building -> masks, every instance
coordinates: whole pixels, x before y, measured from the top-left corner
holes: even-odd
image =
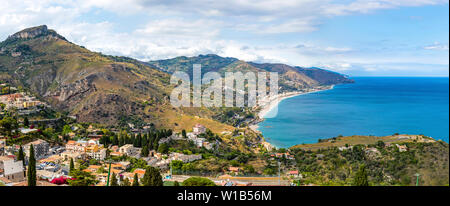
[[[396,145],[399,150],[399,152],[406,152],[408,149],[406,145],[402,145],[396,144]]]
[[[230,172],[239,173],[240,169],[239,167],[229,167],[228,169]]]
[[[84,159],[86,158],[86,154],[83,152],[76,152],[66,151],[64,152],[60,154],[59,154],[63,159],[63,161],[70,161],[70,159],[77,160]]]
[[[31,145],[33,145],[35,154],[35,158],[38,160],[44,158],[45,158],[48,153],[50,147],[49,143],[43,140],[39,139],[39,140],[34,141],[24,145],[24,151],[27,157],[29,157],[30,144]]]
[[[200,124],[196,124],[193,128],[193,133],[197,135],[200,134],[201,134],[206,132],[206,127]]]
[[[22,161],[16,161],[12,158],[4,156],[0,156],[0,177],[3,177],[12,182],[18,182],[23,181],[25,177],[23,163]]]
[[[202,155],[201,154],[197,155],[187,155],[179,153],[171,153],[168,159],[171,160],[178,160],[183,162],[184,163],[192,162],[198,160],[202,159]]]
[[[19,128],[19,129],[22,134],[26,134],[38,131],[38,129],[31,129],[23,128]]]
[[[86,147],[85,150],[87,156],[93,159],[102,160],[104,160],[106,157],[106,153],[107,149],[103,148],[103,146],[93,145],[89,145],[91,146]]]
[[[80,141],[78,142],[71,140],[70,141],[69,140],[65,146],[66,151],[73,152],[84,152],[85,150],[85,146],[86,148],[87,144],[86,142],[80,142]]]
[[[297,170],[293,170],[295,171],[290,171],[286,174],[289,176],[294,177],[299,177],[299,171]]]
[[[127,144],[119,148],[119,151],[122,155],[133,156],[138,153],[139,153],[137,148],[136,148],[131,144]]]

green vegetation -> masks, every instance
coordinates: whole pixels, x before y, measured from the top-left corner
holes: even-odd
[[[365,165],[361,165],[354,178],[353,186],[369,186],[369,184],[367,174],[365,169]]]
[[[161,175],[159,169],[149,166],[148,166],[145,173],[143,178],[142,181],[143,186],[163,186],[162,176]]]
[[[304,150],[297,148],[291,150],[295,155],[298,170],[303,174],[302,184],[335,185],[415,185],[415,173],[421,174],[420,179],[420,185],[448,185],[449,177],[448,173],[449,169],[449,147],[447,143],[439,141],[430,143],[416,142],[397,143],[400,146],[404,146],[408,149],[405,151],[400,151],[395,143],[388,146],[379,142],[375,144],[365,145],[346,145],[353,146],[346,149],[340,150],[336,147],[325,148],[314,150]]]
[[[36,173],[36,165],[35,154],[33,145],[30,145],[29,159],[28,163],[27,176],[27,180],[28,186],[36,186],[36,180],[37,182]]]
[[[67,180],[70,186],[92,186],[98,183],[98,180],[95,179],[95,176],[91,175],[90,173],[79,170],[73,170],[71,174],[72,178]]]
[[[206,178],[198,177],[191,177],[183,181],[182,185],[185,186],[216,186],[216,184],[212,181]]]

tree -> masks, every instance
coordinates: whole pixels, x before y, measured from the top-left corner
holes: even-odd
[[[24,117],[24,121],[23,125],[26,127],[29,127],[29,121],[28,117]]]
[[[172,160],[171,163],[170,162],[173,171],[180,171],[183,165],[183,162],[180,160]]]
[[[163,182],[162,177],[160,173],[159,169],[149,166],[148,166],[144,175],[143,180],[143,185],[146,186],[163,186]]]
[[[137,173],[135,173],[134,176],[132,186],[139,186],[139,181]]]
[[[166,154],[169,152],[169,148],[167,144],[163,143],[164,144],[159,145],[158,150],[159,153]]]
[[[180,186],[179,182],[177,181],[175,181],[173,186]]]
[[[369,184],[367,174],[365,169],[365,165],[364,164],[360,166],[359,169],[355,175],[353,185],[356,186],[369,186]]]
[[[22,146],[20,146],[18,154],[18,160],[21,161],[22,161],[24,169],[25,167],[25,157]]]
[[[72,130],[70,126],[69,125],[65,125],[63,128],[62,134],[65,135],[72,132]]]
[[[112,145],[119,145],[119,141],[117,135],[114,135],[112,141]]]
[[[36,186],[36,164],[34,148],[32,144],[31,143],[30,147],[28,167],[27,174],[28,182],[28,186]]]
[[[149,153],[149,149],[148,149],[147,145],[144,145],[142,148],[141,152],[141,156],[146,157],[148,157]]]
[[[90,174],[90,173],[78,170],[74,170],[71,175],[72,178],[68,180],[70,186],[90,186],[95,185],[98,181],[94,178],[96,177]]]
[[[18,128],[17,125],[17,121],[13,118],[9,116],[5,116],[1,121],[0,119],[0,127],[1,127],[3,132],[4,132],[9,136],[11,136],[12,130],[14,130]]]
[[[116,176],[114,172],[113,172],[111,177],[111,181],[110,186],[119,186],[117,177]]]
[[[75,169],[73,158],[71,158],[70,161],[69,174]]]
[[[121,182],[121,186],[130,186],[131,184],[128,178],[126,178]]]
[[[191,177],[183,181],[183,186],[216,186],[216,184],[212,181],[210,179],[199,177]]]
[[[9,87],[5,87],[3,88],[2,89],[2,94],[9,94],[9,90],[10,92]]]
[[[385,143],[384,142],[380,140],[380,142],[379,140],[376,144],[378,148],[384,148],[385,147]]]

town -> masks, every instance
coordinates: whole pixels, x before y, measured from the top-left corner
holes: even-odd
[[[248,125],[234,127],[234,131],[224,131],[215,133],[201,123],[195,122],[192,127],[176,131],[166,128],[157,128],[151,123],[138,123],[131,121],[118,127],[77,121],[77,117],[55,111],[51,106],[41,101],[25,90],[2,83],[0,99],[0,186],[237,186],[280,186],[347,185],[367,185],[369,177],[373,185],[411,185],[413,181],[405,171],[408,165],[431,164],[428,156],[420,152],[426,148],[434,153],[445,153],[447,144],[422,135],[404,135],[396,134],[384,137],[366,136],[346,137],[340,136],[327,139],[319,139],[318,143],[297,145],[290,148],[276,148],[264,140],[262,136],[250,129]],[[419,175],[415,183],[419,185]],[[365,170],[366,164],[371,170]],[[375,166],[382,163],[383,167]]]
[[[249,157],[236,151],[231,151],[218,135],[201,124],[196,124],[188,131],[173,132],[169,129],[156,129],[150,124],[138,128],[130,122],[127,128],[106,128],[100,125],[76,122],[76,117],[64,117],[60,114],[49,114],[52,108],[31,95],[3,83],[0,98],[2,108],[1,112],[0,155],[0,184],[8,186],[25,186],[31,184],[39,186],[74,185],[116,186],[147,185],[193,185],[198,184],[230,186],[268,185],[291,184],[285,177],[282,181],[274,168],[265,172],[256,172],[254,168],[245,164]],[[202,165],[199,161],[206,161],[225,148],[229,152],[225,166],[212,172],[208,169],[200,170],[194,168],[194,164]],[[277,158],[294,161],[294,156],[289,153],[264,153],[269,159]],[[220,136],[241,136],[245,133],[236,131],[232,133],[224,131]],[[264,141],[259,146],[253,145],[265,151],[274,150]],[[294,178],[299,177],[299,171],[289,171],[286,175]],[[256,178],[236,178],[245,174],[256,174]],[[155,175],[160,181],[150,181],[149,175]]]

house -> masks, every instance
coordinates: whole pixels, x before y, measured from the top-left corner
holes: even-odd
[[[85,149],[84,149],[86,145],[79,142],[73,141],[74,140],[70,140],[66,143],[65,147],[66,151],[73,152],[84,152]]]
[[[237,173],[241,170],[240,169],[239,167],[230,167],[227,169],[231,172],[233,172]]]
[[[143,169],[138,169],[140,168],[136,169],[132,172],[133,174],[133,178],[135,173],[136,175],[137,173],[138,178],[143,178],[145,174],[145,170]]]
[[[104,160],[106,157],[106,153],[107,149],[103,148],[103,146],[93,145],[89,145],[91,146],[85,147],[85,151],[88,157],[99,160]]]
[[[82,171],[90,173],[95,173],[102,167],[104,166],[96,165],[88,165],[90,166]]]
[[[86,154],[83,152],[76,152],[66,151],[64,152],[60,154],[59,154],[64,160],[65,161],[70,161],[68,160],[72,159],[75,161],[75,160],[84,159],[86,158]]]
[[[299,171],[297,170],[293,170],[295,171],[290,171],[286,174],[289,176],[294,177],[298,177],[299,175]]]
[[[171,153],[168,159],[171,160],[178,160],[183,162],[184,163],[192,162],[198,160],[202,159],[202,155],[187,155],[179,153]]]
[[[406,145],[402,145],[396,144],[396,145],[399,150],[399,152],[406,152],[408,149]]]
[[[56,163],[58,164],[63,162],[64,161],[64,157],[63,157],[59,155],[52,155],[52,156],[39,160],[40,163],[47,162],[51,162]]]
[[[200,124],[196,124],[193,128],[193,133],[197,135],[200,134],[202,134],[206,132],[206,127]]]
[[[204,143],[205,141],[206,143],[206,139],[204,138],[196,138],[192,139],[192,140],[197,147],[203,147]]]
[[[338,149],[339,151],[343,151],[348,150],[353,148],[353,146],[340,146],[342,147],[338,147]]]
[[[134,146],[131,144],[126,144],[119,148],[119,152],[123,155],[132,156],[130,155],[134,153]]]
[[[19,129],[22,134],[26,134],[38,131],[38,129],[31,129],[23,128],[19,128]]]
[[[23,181],[25,177],[24,169],[22,161],[16,161],[12,158],[5,156],[0,156],[0,177],[3,177],[12,182],[16,182]]]
[[[99,139],[97,138],[93,138],[89,139],[87,143],[89,144],[87,145],[99,145]]]
[[[49,148],[50,147],[49,143],[43,140],[39,139],[37,140],[24,145],[24,147],[23,145],[24,151],[27,157],[29,157],[30,150],[30,146],[33,145],[35,156],[36,159],[38,160],[43,158],[48,154]]]

